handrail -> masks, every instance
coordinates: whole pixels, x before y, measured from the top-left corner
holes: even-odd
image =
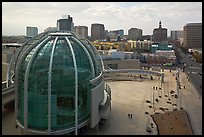
[[[113,69],[111,70],[106,70],[102,71],[105,73],[112,72],[132,72],[145,73],[159,75],[161,76],[162,74],[162,72],[148,70],[134,69]]]
[[[13,91],[14,91],[14,86],[10,86],[10,87],[2,89],[2,96],[3,96]]]

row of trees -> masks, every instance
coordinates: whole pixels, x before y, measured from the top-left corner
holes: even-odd
[[[202,63],[202,53],[197,52],[199,51],[194,51],[192,55],[197,62]]]

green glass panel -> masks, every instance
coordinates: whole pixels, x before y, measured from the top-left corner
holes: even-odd
[[[30,72],[28,78],[28,127],[31,128],[35,129],[46,130],[48,127],[48,79],[48,71],[50,58],[50,54],[53,46],[54,39],[52,39],[49,41],[44,45],[42,45],[42,46],[38,52],[36,51],[34,52],[37,52],[36,56],[33,56],[33,62],[31,62],[31,67]],[[53,106],[53,101],[52,104]]]

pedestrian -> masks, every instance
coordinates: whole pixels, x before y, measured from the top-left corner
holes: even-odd
[[[132,120],[132,112],[130,115],[130,116]]]
[[[130,114],[128,112],[128,117],[130,117]]]

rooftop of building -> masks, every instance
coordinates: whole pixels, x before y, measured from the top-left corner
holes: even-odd
[[[202,23],[188,23],[184,26],[199,26],[197,25],[201,26],[200,25],[202,26]]]

